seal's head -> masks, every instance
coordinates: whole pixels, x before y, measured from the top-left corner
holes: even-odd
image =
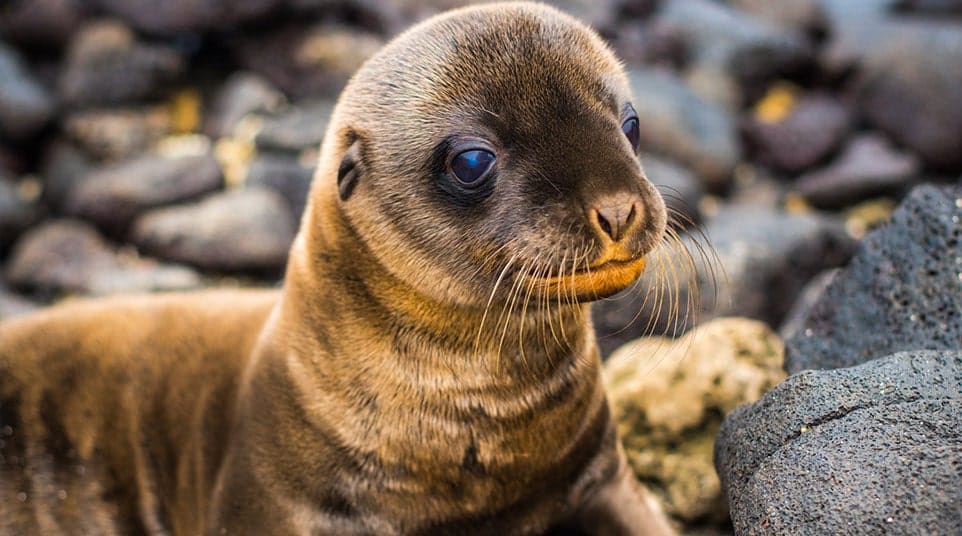
[[[587,301],[611,295],[631,284],[644,269],[645,256],[661,238],[667,221],[663,200],[644,174],[637,155],[639,129],[626,78],[613,53],[589,27],[552,8],[538,4],[509,3],[466,8],[430,20],[402,34],[367,62],[348,84],[337,106],[324,144],[315,192],[338,206],[329,213],[343,219],[364,248],[396,277],[421,292],[450,303],[485,305],[491,299],[527,301]]]

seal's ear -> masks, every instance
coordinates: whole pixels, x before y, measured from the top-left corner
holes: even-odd
[[[344,154],[338,169],[337,180],[339,195],[342,201],[347,200],[352,193],[362,173],[362,162],[361,147],[362,143],[360,137],[352,132],[349,136],[350,145]]]

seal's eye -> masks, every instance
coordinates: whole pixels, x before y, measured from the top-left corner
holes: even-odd
[[[495,159],[495,155],[489,151],[481,149],[472,149],[457,154],[451,161],[451,170],[457,179],[466,186],[473,186],[480,182],[488,173]]]
[[[639,144],[640,138],[639,119],[636,117],[631,117],[623,122],[622,129],[633,148],[637,149]]]

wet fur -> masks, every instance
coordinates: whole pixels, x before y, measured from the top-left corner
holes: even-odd
[[[292,248],[282,292],[232,291],[103,300],[66,305],[0,327],[0,532],[199,534],[536,534],[560,525],[601,534],[666,533],[669,527],[629,472],[607,407],[587,302],[602,293],[572,285],[544,292],[537,281],[584,271],[612,251],[635,258],[648,252],[661,240],[666,218],[662,201],[644,175],[620,127],[630,95],[620,66],[593,31],[552,9],[532,4],[504,4],[453,12],[408,30],[367,63],[348,85],[335,109],[300,232]],[[480,137],[497,145],[499,168],[487,191],[461,191],[443,174],[446,155],[463,136]],[[633,233],[615,248],[601,239],[585,214],[594,202],[623,194],[635,196],[644,207]]]

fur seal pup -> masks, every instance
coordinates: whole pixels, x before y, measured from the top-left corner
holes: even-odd
[[[229,291],[114,298],[65,305],[0,325],[0,532],[58,534],[535,534],[560,527],[600,534],[662,534],[671,530],[625,464],[600,378],[600,361],[589,319],[588,302],[618,292],[636,279],[667,225],[663,201],[644,175],[637,157],[638,127],[625,76],[616,58],[591,29],[552,8],[529,3],[504,3],[461,9],[431,19],[398,36],[365,64],[347,85],[332,115],[309,200],[280,291]]]

